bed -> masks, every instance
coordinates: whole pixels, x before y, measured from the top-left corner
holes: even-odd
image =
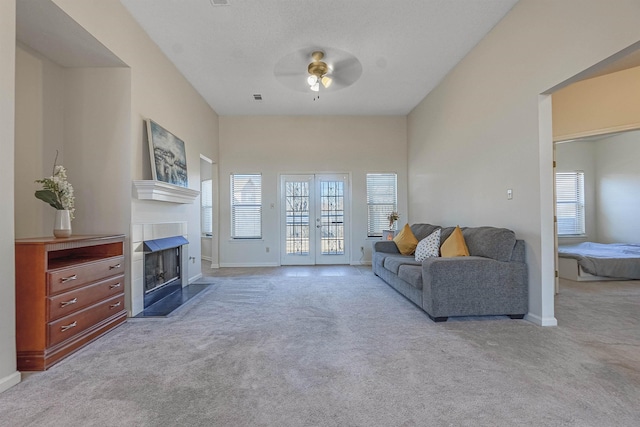
[[[607,244],[588,242],[558,247],[559,266],[559,277],[576,281],[626,280],[640,280],[640,244]]]

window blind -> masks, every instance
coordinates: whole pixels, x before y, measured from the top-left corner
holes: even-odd
[[[560,172],[556,173],[556,210],[558,233],[559,236],[566,235],[581,235],[585,234],[585,217],[584,194],[584,173],[579,171],[574,172]]]
[[[366,175],[367,189],[368,230],[367,233],[368,237],[377,237],[382,236],[382,231],[389,228],[389,221],[387,217],[392,211],[397,211],[397,174],[393,173],[371,173]]]
[[[206,235],[212,235],[212,216],[213,212],[212,199],[212,180],[205,180],[201,182],[201,232]]]
[[[258,239],[262,237],[261,232],[261,219],[262,211],[261,188],[261,174],[231,174],[231,237],[235,239]]]

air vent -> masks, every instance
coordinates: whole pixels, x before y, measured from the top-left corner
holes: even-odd
[[[214,6],[228,6],[229,4],[228,0],[210,0],[211,5]]]
[[[262,95],[260,94],[253,94],[254,100],[258,101],[262,101]]]

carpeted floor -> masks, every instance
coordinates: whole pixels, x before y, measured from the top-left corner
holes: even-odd
[[[166,319],[134,319],[45,372],[28,375],[23,382],[0,395],[0,426],[492,426],[639,426],[640,414],[640,288],[639,282],[611,282],[605,288],[590,284],[563,283],[557,302],[558,328],[541,328],[524,321],[505,318],[457,319],[437,325],[411,303],[373,275],[339,277],[249,277],[212,279],[212,285]]]

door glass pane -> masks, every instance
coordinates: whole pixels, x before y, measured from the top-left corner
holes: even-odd
[[[320,184],[320,191],[321,213],[320,217],[321,233],[321,255],[344,255],[344,181],[322,181]]]
[[[309,220],[309,181],[295,182],[289,181],[285,183],[286,211],[286,254],[291,255],[309,255],[309,231],[310,227]]]

